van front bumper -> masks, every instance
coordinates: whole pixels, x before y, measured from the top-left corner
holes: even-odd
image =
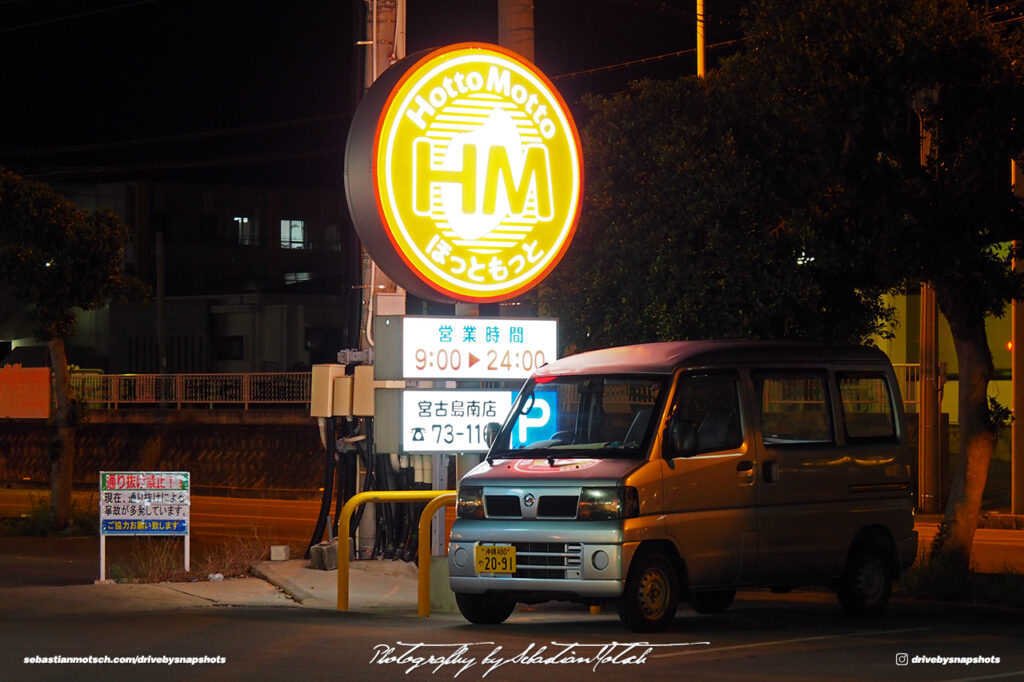
[[[624,581],[614,580],[551,580],[537,579],[452,576],[450,580],[450,587],[454,593],[482,594],[488,592],[517,593],[539,595],[555,599],[613,599],[622,595]]]

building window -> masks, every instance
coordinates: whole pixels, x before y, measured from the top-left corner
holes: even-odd
[[[281,247],[291,249],[302,249],[307,248],[305,220],[281,220]]]
[[[312,273],[308,272],[286,272],[284,275],[285,284],[289,285],[312,280]]]
[[[246,217],[234,217],[233,220],[235,225],[235,229],[237,237],[237,243],[240,245],[258,245],[258,236],[255,222]]]

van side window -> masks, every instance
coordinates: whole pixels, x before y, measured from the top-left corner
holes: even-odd
[[[828,402],[827,375],[811,373],[765,373],[757,376],[761,397],[761,420],[764,442],[768,445],[805,444],[812,443],[830,443],[834,440]]]
[[[697,427],[698,453],[716,451],[739,447],[743,441],[739,409],[736,377],[729,373],[688,374],[681,377],[676,391],[674,413],[676,418],[693,423]]]
[[[849,440],[868,439],[890,439],[896,437],[895,422],[889,385],[884,374],[856,373],[839,373],[837,377],[839,384],[846,436]]]

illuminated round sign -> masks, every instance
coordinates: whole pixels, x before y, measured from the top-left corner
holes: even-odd
[[[374,260],[397,284],[424,298],[484,302],[504,300],[525,292],[545,277],[560,260],[573,237],[582,194],[582,157],[577,129],[560,95],[536,67],[513,52],[491,45],[463,43],[415,55],[391,67],[370,89],[355,115],[346,152],[346,190],[356,229]]]

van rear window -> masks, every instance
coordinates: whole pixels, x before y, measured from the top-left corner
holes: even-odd
[[[848,440],[894,438],[896,434],[891,395],[886,377],[881,374],[846,373],[836,375],[839,383],[846,435]]]
[[[765,374],[757,376],[761,389],[761,422],[764,442],[769,445],[791,445],[815,443],[829,443],[834,440],[828,402],[827,379],[825,374],[793,373]]]

